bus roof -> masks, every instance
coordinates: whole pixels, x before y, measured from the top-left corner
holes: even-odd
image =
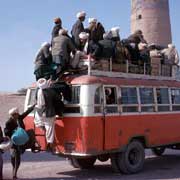
[[[75,76],[70,76],[66,78],[65,77],[65,82],[66,81],[73,85],[95,84],[99,84],[108,85],[108,84],[113,85],[122,85],[129,86],[127,85],[134,86],[158,86],[175,87],[180,87],[180,81],[174,80],[169,80],[155,79],[151,79],[135,78],[114,77],[96,76],[82,75],[83,76],[79,76],[73,77]]]
[[[133,74],[129,74],[127,75],[126,73],[122,74],[116,76],[116,74],[111,74],[109,71],[109,74],[105,74],[79,75],[69,75],[63,78],[64,81],[73,85],[77,85],[94,84],[111,85],[138,86],[156,86],[175,87],[180,87],[180,81],[172,78],[167,77],[155,76],[141,75]],[[36,83],[31,84],[31,88],[35,88],[36,87]]]

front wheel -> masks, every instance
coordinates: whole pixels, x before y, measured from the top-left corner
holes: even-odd
[[[78,158],[73,157],[69,158],[69,161],[71,165],[75,168],[88,169],[92,168],[93,167],[96,160],[96,157],[81,158]]]
[[[165,148],[163,147],[155,147],[157,148],[152,148],[152,150],[153,154],[157,156],[161,156],[165,151]]]
[[[142,170],[144,163],[145,159],[145,155],[144,148],[141,142],[137,141],[132,141],[127,147],[127,149],[123,152],[122,153],[118,153],[118,163],[119,169],[122,173],[127,174],[137,173],[138,172]]]

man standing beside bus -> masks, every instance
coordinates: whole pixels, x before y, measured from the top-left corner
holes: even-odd
[[[54,128],[55,124],[55,117],[57,113],[56,108],[57,106],[57,109],[61,109],[62,107],[62,105],[61,96],[57,94],[55,90],[54,89],[49,87],[48,84],[47,80],[43,78],[42,78],[38,80],[37,84],[39,88],[37,94],[37,101],[35,119],[35,125],[38,126],[38,123],[44,130],[45,128],[45,133],[47,144],[47,150],[49,151],[53,151],[53,146],[55,130]]]
[[[24,129],[25,129],[25,126],[23,120],[34,108],[35,105],[33,105],[23,113],[21,114],[19,114],[19,111],[17,107],[15,107],[9,110],[10,119],[6,122],[4,130],[5,136],[11,138],[11,137],[18,126],[19,126]],[[13,178],[14,180],[17,179],[17,172],[20,165],[21,159],[21,154],[24,153],[25,149],[23,146],[20,146],[13,144],[11,151],[11,163],[13,167]],[[29,137],[30,139],[32,138],[30,137]]]

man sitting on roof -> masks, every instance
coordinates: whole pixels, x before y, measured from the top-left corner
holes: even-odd
[[[177,51],[174,45],[172,44],[168,44],[168,48],[163,49],[161,52],[164,56],[164,63],[167,64],[174,65],[178,65],[179,63],[179,56]]]
[[[52,75],[53,77],[54,72],[52,68],[51,70],[52,57],[50,49],[50,44],[46,42],[42,43],[41,47],[37,54],[34,62],[35,66],[34,75],[35,73],[36,79],[37,81],[40,78],[44,78],[49,79]]]
[[[101,50],[101,52],[100,57],[103,58],[108,59],[115,56],[115,51],[116,43],[112,40],[110,35],[108,31],[107,33],[104,33],[103,38],[103,40],[100,40],[99,43]]]
[[[91,39],[94,43],[98,43],[98,41],[103,39],[103,35],[105,32],[103,25],[99,22],[98,23],[97,19],[93,18],[89,18],[88,20],[89,24],[89,26],[86,30],[89,34],[89,39],[91,42]]]
[[[67,65],[69,64],[70,57],[70,53],[73,51],[75,51],[75,47],[68,35],[68,31],[65,29],[60,29],[59,34],[59,35],[52,40],[52,54],[53,64],[54,62],[57,66],[56,73],[58,79],[59,74],[64,70],[67,69]]]
[[[52,34],[52,39],[55,37],[57,37],[60,29],[62,29],[62,22],[60,18],[58,17],[56,18],[54,18],[54,20],[55,26],[53,27]]]
[[[78,19],[74,25],[73,26],[71,31],[72,39],[77,49],[79,49],[80,44],[78,43],[80,43],[79,40],[79,35],[80,33],[85,31],[83,23],[85,19],[86,15],[87,14],[83,11],[79,12],[78,12],[76,16]]]
[[[70,64],[73,69],[78,68],[82,68],[80,62],[81,59],[87,59],[88,56],[86,55],[90,55],[92,57],[96,57],[96,53],[97,54],[99,50],[99,46],[98,46],[95,44],[90,42],[89,39],[89,34],[85,32],[81,32],[79,35],[80,44],[79,49],[80,47],[80,51],[77,51],[75,55],[74,56],[73,58],[72,56],[71,62]]]

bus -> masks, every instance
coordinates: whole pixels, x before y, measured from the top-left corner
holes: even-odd
[[[145,158],[145,149],[151,149],[155,155],[159,156],[163,154],[166,148],[176,149],[180,149],[180,82],[173,77],[154,76],[139,74],[112,72],[93,70],[88,74],[76,75],[68,75],[63,80],[72,85],[72,97],[71,101],[66,103],[63,117],[56,117],[55,126],[55,135],[54,146],[57,154],[68,158],[72,166],[76,168],[91,168],[97,159],[104,162],[110,159],[113,170],[117,172],[121,172],[127,174],[137,173],[143,169]],[[34,114],[32,113],[24,119],[26,129],[34,129],[37,140],[41,146],[41,150],[46,150],[46,143],[44,131],[34,126]],[[25,102],[25,109],[34,102],[35,92],[35,86],[28,89]]]

